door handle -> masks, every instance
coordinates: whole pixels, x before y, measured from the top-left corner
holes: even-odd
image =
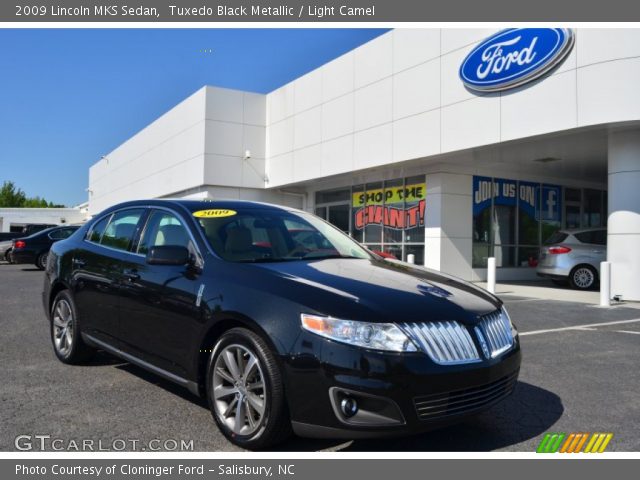
[[[76,267],[84,267],[86,264],[87,263],[83,260],[75,258],[73,258],[72,261],[72,265]]]
[[[123,271],[123,275],[127,280],[131,282],[136,281],[140,279],[140,275],[139,275],[137,270],[135,269],[127,269]]]

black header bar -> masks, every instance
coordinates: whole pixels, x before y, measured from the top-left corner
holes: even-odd
[[[636,22],[640,21],[640,3],[628,0],[542,0],[519,2],[511,0],[282,0],[257,0],[251,1],[237,0],[53,0],[11,0],[0,2],[0,22]]]

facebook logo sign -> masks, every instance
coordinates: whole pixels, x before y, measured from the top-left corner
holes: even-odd
[[[542,188],[540,216],[543,221],[559,222],[561,221],[562,191],[560,186],[543,185]]]

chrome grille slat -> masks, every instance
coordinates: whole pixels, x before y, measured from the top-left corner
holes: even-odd
[[[501,309],[492,313],[482,316],[476,328],[479,328],[487,343],[492,358],[508,350],[513,344],[514,340],[512,335],[511,328],[509,321],[506,315]]]
[[[491,406],[512,393],[517,381],[518,371],[490,383],[462,390],[438,393],[415,398],[414,403],[418,417],[422,420],[436,420],[445,417],[465,414]]]
[[[439,322],[411,322],[399,324],[403,329],[422,351],[428,354],[433,361],[440,364],[455,364],[468,363],[480,361],[480,357],[469,331],[465,326],[455,321],[441,321]]]

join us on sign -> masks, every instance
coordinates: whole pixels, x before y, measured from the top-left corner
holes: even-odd
[[[518,190],[519,191],[519,198],[520,202],[524,202],[535,208],[536,202],[536,185],[521,183],[518,189],[516,183],[504,181],[496,182],[489,180],[480,180],[474,194],[474,204],[480,204],[492,198],[510,198],[515,199]]]

